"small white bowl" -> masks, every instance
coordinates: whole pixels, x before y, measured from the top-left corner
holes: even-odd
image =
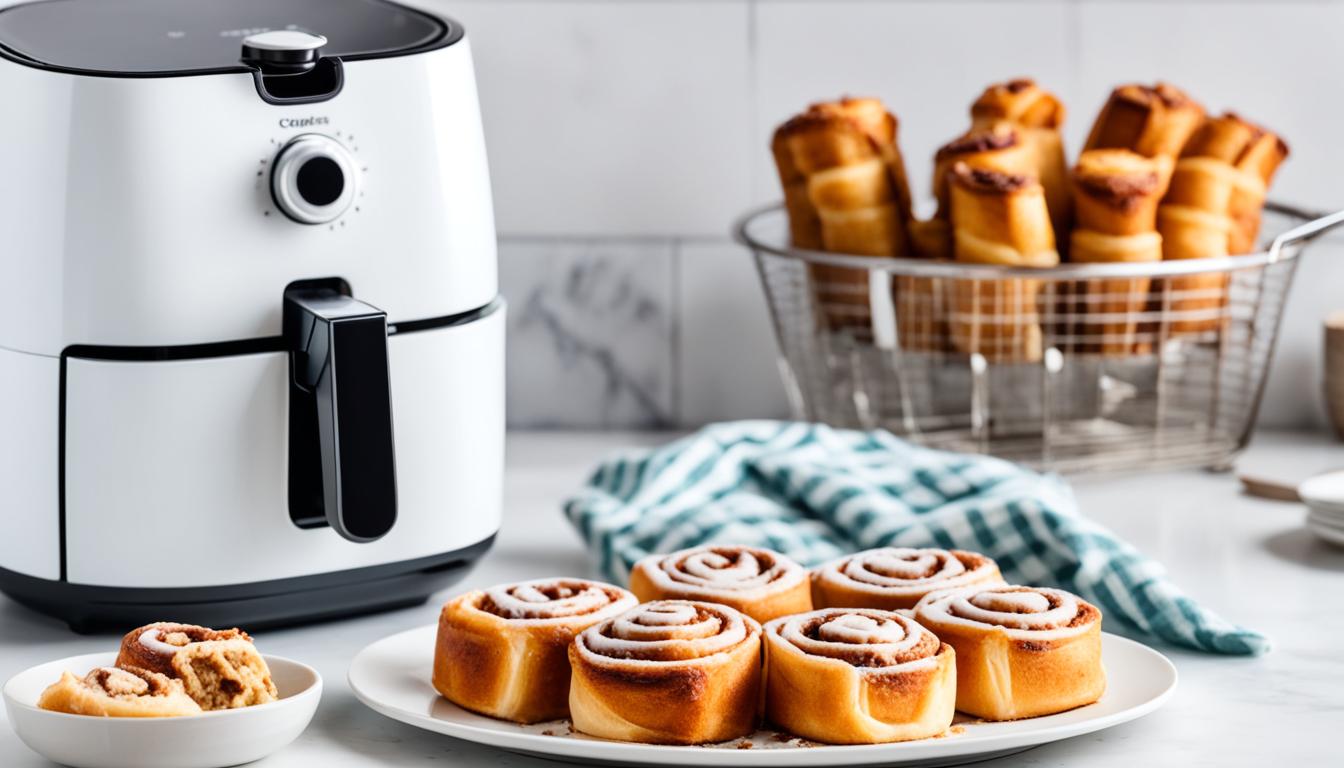
[[[190,716],[158,718],[122,718],[75,715],[39,709],[36,705],[42,691],[67,670],[81,677],[92,668],[114,664],[115,654],[99,653],[72,657],[35,666],[12,677],[3,687],[3,696],[11,727],[26,745],[49,760],[76,768],[221,768],[259,760],[287,746],[301,734],[312,719],[321,696],[322,677],[308,665],[280,657],[265,656],[280,696],[279,701],[244,708],[209,712]]]

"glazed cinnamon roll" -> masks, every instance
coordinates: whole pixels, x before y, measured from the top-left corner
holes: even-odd
[[[152,671],[136,668],[99,667],[91,670],[83,679],[64,671],[60,680],[43,691],[37,705],[42,709],[73,714],[106,717],[167,717],[200,714],[203,710],[185,691],[180,681]]]
[[[204,710],[230,709],[276,701],[278,694],[266,663],[247,634],[239,629],[217,630],[199,626],[165,622],[159,622],[132,630],[123,639],[116,663],[116,667],[145,669],[180,680],[187,694]]]
[[[952,170],[951,194],[954,255],[958,262],[1025,267],[1050,267],[1060,262],[1042,188],[1033,176],[1010,174],[958,164]],[[950,327],[953,343],[962,353],[977,353],[994,362],[1033,362],[1042,358],[1043,338],[1038,309],[1039,280],[1014,278],[1010,279],[959,279],[953,284]]]
[[[1154,262],[1162,260],[1162,237],[1157,231],[1156,218],[1161,192],[1161,165],[1154,160],[1124,149],[1100,149],[1083,151],[1074,170],[1076,227],[1072,233],[1071,261],[1086,263],[1117,263]],[[1070,334],[1079,350],[1113,356],[1126,356],[1138,346],[1139,315],[1147,308],[1150,277],[1086,281],[1071,292],[1076,304],[1072,314],[1078,321]]]
[[[542,579],[469,592],[451,600],[441,610],[431,683],[442,696],[466,709],[497,718],[526,723],[562,718],[567,715],[570,674],[567,650],[574,637],[584,629],[633,607],[637,602],[633,594],[612,585],[576,579]]]
[[[960,550],[900,548],[880,548],[862,552],[832,561],[814,570],[811,575],[813,602],[818,608],[851,607],[890,610],[913,608],[927,593],[946,589],[1003,583],[997,564],[985,555]]]
[[[1105,690],[1105,676],[1101,661],[1101,611],[1072,593],[1056,589],[1004,585],[934,593],[924,598],[915,609],[915,619],[957,650],[957,709],[988,720],[1009,720],[1055,713],[1096,702]]]
[[[987,128],[1002,125],[1012,126],[1021,134],[1033,154],[1033,170],[1043,187],[1057,243],[1066,243],[1070,224],[1072,201],[1067,164],[1060,130],[1065,118],[1065,109],[1059,99],[1029,78],[1018,78],[989,86],[971,106],[972,127]]]
[[[952,722],[956,697],[956,661],[953,649],[913,620],[893,612],[866,609],[832,608],[778,619],[765,625],[766,694],[765,707],[767,720],[792,733],[827,743],[852,744],[904,741],[942,734]]]
[[[742,546],[719,546],[711,545],[676,552],[666,555],[650,555],[637,562],[631,574],[630,589],[643,602],[667,599],[697,600],[728,605],[763,623],[779,616],[811,610],[812,605],[806,569],[786,556],[770,550]]]
[[[761,629],[759,623],[728,606],[701,602],[668,600],[646,603],[583,631],[568,649],[573,674],[568,701],[575,730],[592,735],[616,740],[666,744],[697,744],[723,741],[752,734],[756,726],[761,698]]]

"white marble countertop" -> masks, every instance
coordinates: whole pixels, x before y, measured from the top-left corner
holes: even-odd
[[[1085,513],[1107,524],[1167,566],[1179,585],[1229,618],[1272,635],[1276,648],[1259,659],[1219,657],[1165,648],[1180,670],[1181,682],[1173,699],[1155,714],[1126,725],[1050,745],[984,765],[1085,766],[1315,765],[1338,759],[1340,731],[1344,721],[1344,551],[1317,541],[1302,528],[1303,506],[1245,497],[1233,475],[1188,471],[1150,475],[1075,479],[1075,486]],[[256,765],[268,768],[321,765],[331,768],[448,764],[464,766],[542,766],[550,763],[419,731],[374,714],[356,701],[345,682],[347,661],[363,646],[388,634],[433,622],[444,593],[421,607],[323,625],[262,633],[258,639],[266,651],[307,661],[323,673],[327,686],[319,712],[304,736],[284,751]],[[507,581],[558,574],[586,574],[589,567],[578,537],[559,513],[558,502],[581,482],[591,464],[612,448],[660,443],[665,435],[516,433],[510,435],[504,525],[493,551],[453,591]],[[83,637],[0,596],[0,679],[49,659],[115,648],[112,636]],[[1344,446],[1319,435],[1264,433],[1239,462],[1244,472],[1295,481],[1322,470],[1344,467]],[[50,765],[23,746],[6,725],[0,728],[0,767],[27,768]]]

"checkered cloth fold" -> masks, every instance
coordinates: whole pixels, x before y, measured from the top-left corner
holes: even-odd
[[[809,566],[855,551],[883,546],[956,548],[981,552],[995,558],[1008,581],[1067,589],[1100,606],[1107,620],[1185,647],[1211,652],[1256,655],[1269,649],[1264,635],[1234,625],[1198,605],[1166,579],[1164,568],[1103,527],[1079,515],[1070,488],[1058,477],[1041,475],[996,458],[942,452],[916,446],[883,431],[860,432],[792,422],[748,421],[713,425],[659,449],[614,458],[601,464],[581,492],[566,503],[565,512],[588,544],[604,577],[625,584],[632,564],[645,555],[712,543],[753,545],[775,549]]]

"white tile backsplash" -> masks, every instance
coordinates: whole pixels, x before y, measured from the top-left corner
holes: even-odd
[[[748,4],[738,2],[492,2],[471,0],[436,4],[463,23],[473,46],[496,197],[498,226],[502,235],[722,236],[736,212],[750,201],[748,146],[752,137]]]
[[[694,425],[724,418],[784,418],[790,415],[777,363],[775,336],[753,256],[741,246],[726,241],[681,243],[678,249],[678,340],[679,422]]]
[[[1198,0],[1147,3],[1049,0],[982,2],[775,0],[413,0],[442,10],[467,25],[477,64],[502,244],[500,269],[511,305],[509,402],[511,423],[524,426],[639,427],[786,413],[771,329],[749,254],[725,239],[731,222],[746,206],[778,197],[767,143],[774,124],[811,101],[847,93],[880,95],[902,118],[901,141],[917,194],[927,196],[931,153],[967,125],[967,106],[988,81],[1031,74],[1064,98],[1070,112],[1064,133],[1072,156],[1111,86],[1122,81],[1166,79],[1184,86],[1212,109],[1234,108],[1283,132],[1294,149],[1273,194],[1320,209],[1344,205],[1344,144],[1333,135],[1344,122],[1344,102],[1332,96],[1344,73],[1337,41],[1344,26],[1344,3]],[[1344,236],[1308,252],[1295,284],[1261,416],[1264,423],[1321,424],[1320,321],[1328,310],[1344,307]]]
[[[671,243],[656,241],[584,241],[555,243],[533,239],[504,240],[500,244],[500,289],[510,304],[507,347],[507,404],[510,425],[533,428],[664,428],[674,424],[674,251]]]

